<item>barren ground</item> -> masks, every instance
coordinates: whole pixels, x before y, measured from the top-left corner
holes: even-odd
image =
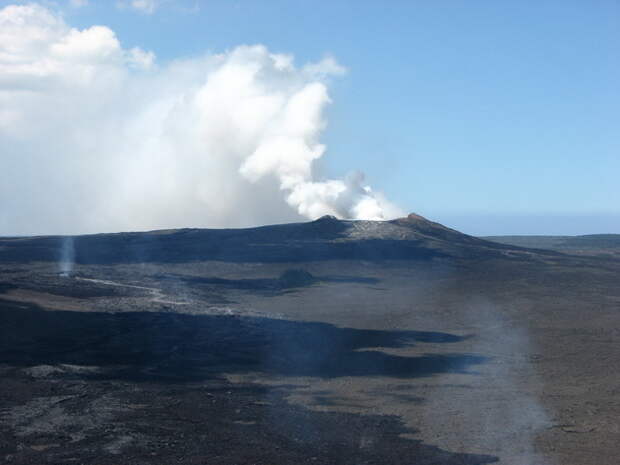
[[[200,464],[422,464],[617,465],[620,455],[620,385],[616,369],[620,364],[620,262],[615,258],[523,253],[519,256],[427,257],[422,260],[316,259],[271,262],[234,260],[112,260],[108,263],[77,263],[68,277],[60,274],[57,260],[0,260],[0,459],[14,464],[166,464],[177,463]],[[305,270],[292,282],[280,277],[288,270]]]

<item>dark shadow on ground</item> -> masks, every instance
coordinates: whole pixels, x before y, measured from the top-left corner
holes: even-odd
[[[464,337],[440,332],[363,330],[337,327],[326,323],[300,322],[272,318],[139,312],[117,314],[61,311],[43,311],[36,306],[0,300],[0,362],[19,366],[67,364],[114,368],[114,377],[150,380],[194,380],[207,379],[225,373],[259,372],[279,376],[308,376],[328,378],[347,376],[385,376],[403,378],[414,378],[446,373],[468,372],[469,367],[486,361],[483,357],[464,353],[430,354],[411,357],[383,353],[380,348],[397,348],[420,343],[449,343],[461,341]]]
[[[109,465],[120,463],[170,464],[179,462],[195,464],[308,464],[481,465],[497,462],[497,457],[450,452],[401,435],[418,433],[406,427],[399,417],[310,410],[286,401],[293,386],[270,387],[232,383],[223,378],[224,373],[260,372],[267,375],[327,377],[350,376],[379,376],[414,378],[449,372],[466,372],[470,366],[484,362],[484,358],[466,354],[432,355],[408,357],[385,354],[375,348],[396,348],[425,343],[447,344],[462,341],[465,337],[442,332],[361,330],[320,323],[298,322],[268,318],[138,312],[117,314],[42,310],[38,306],[0,299],[0,366],[4,370],[0,382],[0,456],[10,457],[13,464],[64,463],[75,461],[86,464]],[[317,394],[315,400],[329,410],[332,399]],[[413,396],[405,400],[418,403],[420,399]]]
[[[276,278],[252,278],[230,279],[215,277],[214,276],[208,277],[190,276],[175,274],[161,274],[153,276],[164,284],[168,282],[185,284],[193,287],[208,286],[216,286],[220,288],[269,293],[278,293],[285,292],[289,290],[321,283],[340,283],[363,284],[374,285],[380,282],[378,278],[333,275],[335,276],[315,276],[302,269],[289,269]]]

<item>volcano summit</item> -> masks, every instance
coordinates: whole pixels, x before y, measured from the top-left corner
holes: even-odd
[[[358,260],[421,260],[437,258],[505,257],[511,255],[527,255],[526,249],[483,240],[453,230],[414,214],[390,221],[370,221],[340,220],[328,215],[311,222],[286,224],[244,229],[192,229],[162,230],[147,232],[85,235],[75,237],[72,244],[75,263],[80,264],[103,264],[157,262],[167,263],[210,260],[230,262],[290,262],[345,259]],[[0,261],[56,261],[64,253],[65,237],[48,236],[30,238],[0,239]]]

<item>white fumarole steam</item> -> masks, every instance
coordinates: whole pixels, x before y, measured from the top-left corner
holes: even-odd
[[[322,180],[316,162],[326,151],[319,138],[326,124],[323,114],[329,100],[327,84],[330,77],[344,73],[344,69],[331,57],[297,68],[291,56],[273,53],[263,46],[241,46],[221,54],[213,54],[157,65],[153,53],[136,48],[123,49],[113,31],[103,25],[80,30],[69,27],[59,15],[40,5],[8,6],[0,10],[0,141],[3,168],[0,172],[0,234],[84,232],[188,226],[241,226],[318,217],[327,214],[354,219],[389,219],[402,213],[364,183],[362,175],[352,175],[344,180]]]
[[[68,277],[72,275],[75,259],[75,253],[74,238],[70,236],[62,237],[62,243],[60,251],[59,267],[60,271],[60,275],[64,277]]]

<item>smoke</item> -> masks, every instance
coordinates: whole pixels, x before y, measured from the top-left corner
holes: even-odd
[[[468,350],[489,358],[489,362],[480,366],[476,377],[468,377],[465,390],[460,384],[439,386],[426,401],[426,405],[422,421],[433,425],[445,438],[447,447],[458,451],[497,455],[502,465],[546,465],[550,463],[536,447],[537,437],[551,425],[549,414],[540,399],[542,382],[530,358],[536,351],[527,327],[510,315],[510,309],[493,303],[483,298],[473,298],[470,302],[465,302],[461,311],[454,315],[453,322],[460,320],[458,324],[473,331],[477,335],[468,341]],[[450,411],[441,414],[446,405],[458,412],[458,416],[452,415]]]
[[[75,260],[75,256],[74,237],[68,236],[61,239],[62,242],[60,252],[59,268],[61,276],[65,277],[69,277],[73,270]]]
[[[315,218],[326,214],[353,219],[390,219],[402,212],[365,184],[363,174],[353,174],[344,179],[323,179],[319,164],[327,149],[319,140],[326,125],[325,110],[330,101],[328,90],[329,80],[346,72],[332,57],[297,67],[292,56],[274,53],[262,45],[240,46],[225,52],[158,64],[154,53],[137,48],[124,49],[111,29],[100,25],[81,30],[69,27],[60,15],[38,4],[11,6],[0,9],[0,234],[70,233],[169,228],[187,226],[232,227]]]

